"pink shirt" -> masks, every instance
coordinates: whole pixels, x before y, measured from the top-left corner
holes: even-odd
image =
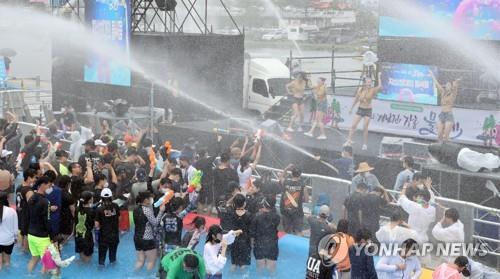
[[[443,263],[435,269],[432,275],[432,279],[460,279],[462,278],[459,272],[455,269],[451,267],[446,263]]]

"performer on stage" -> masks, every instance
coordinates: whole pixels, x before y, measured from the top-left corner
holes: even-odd
[[[359,88],[356,94],[354,101],[350,110],[348,114],[352,114],[352,112],[357,103],[359,102],[358,109],[355,116],[354,115],[352,126],[349,132],[348,139],[344,145],[348,146],[352,145],[352,138],[356,130],[359,123],[362,119],[364,120],[363,131],[363,143],[362,150],[367,150],[368,130],[370,121],[372,114],[372,101],[380,91],[382,89],[381,74],[380,72],[378,75],[378,86],[374,87],[372,84],[372,79],[368,77],[363,78],[363,86]]]
[[[304,115],[304,96],[306,87],[308,87],[308,80],[305,72],[300,72],[294,80],[287,85],[287,89],[292,96],[291,98],[293,102],[292,109],[293,107],[293,116],[292,116],[288,127],[286,130],[289,132],[294,132],[293,126],[298,117],[299,121],[297,131],[302,133],[302,127]]]
[[[315,86],[313,90],[316,103],[316,107],[315,116],[313,120],[313,124],[311,128],[305,135],[310,137],[314,137],[314,131],[316,127],[319,127],[321,135],[316,138],[319,140],[326,140],[327,138],[325,134],[324,123],[323,123],[326,112],[327,114],[328,107],[326,89],[325,78],[319,78],[317,86]]]
[[[447,82],[444,88],[442,86],[437,80],[433,72],[429,71],[432,78],[437,88],[439,95],[441,99],[441,112],[439,115],[439,121],[437,127],[438,136],[439,142],[447,141],[452,130],[454,124],[453,107],[455,103],[458,91],[458,86],[461,79],[457,79],[452,82]]]

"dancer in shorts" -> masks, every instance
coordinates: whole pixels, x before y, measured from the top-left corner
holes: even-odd
[[[323,120],[328,110],[327,96],[326,91],[325,78],[319,78],[317,86],[313,90],[316,103],[316,107],[315,116],[313,120],[313,124],[311,128],[308,132],[304,133],[305,135],[310,137],[314,137],[314,131],[318,126],[321,134],[316,138],[319,140],[323,140],[327,139],[325,133]]]
[[[304,115],[304,100],[305,90],[308,85],[307,77],[305,72],[300,72],[294,80],[287,85],[287,89],[292,96],[293,104],[292,103],[293,114],[290,120],[289,126],[286,130],[289,132],[295,132],[293,126],[298,118],[299,121],[297,131],[302,133],[302,127]]]
[[[362,150],[367,150],[368,133],[369,129],[369,125],[373,110],[372,105],[372,101],[380,91],[382,89],[381,74],[380,72],[378,78],[378,86],[374,87],[372,84],[372,79],[366,76],[363,80],[363,86],[359,88],[356,94],[354,101],[350,110],[348,114],[352,114],[352,111],[358,102],[359,104],[358,109],[353,119],[352,126],[349,132],[348,138],[345,145],[352,145],[352,138],[356,130],[359,123],[362,119],[364,120],[363,131],[363,143]]]
[[[459,83],[461,79],[457,79],[452,82],[447,82],[444,87],[438,82],[433,72],[429,71],[430,74],[437,88],[438,93],[440,97],[441,112],[438,117],[439,117],[439,121],[437,125],[438,135],[439,142],[447,141],[452,130],[455,122],[453,112],[453,107],[455,103],[458,92]]]

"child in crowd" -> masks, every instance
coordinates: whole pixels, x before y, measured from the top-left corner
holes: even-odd
[[[222,271],[225,265],[227,260],[226,256],[227,246],[233,244],[236,237],[242,233],[242,231],[230,231],[226,234],[222,235],[223,231],[220,225],[213,225],[209,228],[206,243],[204,247],[203,256],[205,262],[207,277],[206,275],[205,279],[222,279]]]
[[[95,227],[98,232],[98,250],[99,258],[98,262],[100,266],[104,266],[106,255],[109,249],[109,260],[111,264],[116,262],[116,257],[119,240],[119,213],[120,209],[119,206],[112,202],[112,191],[108,188],[104,188],[101,193],[102,205],[97,208],[95,223]]]
[[[93,193],[89,191],[83,191],[81,195],[78,208],[76,213],[75,240],[75,252],[80,254],[80,258],[83,262],[88,263],[91,261],[91,257],[93,253],[94,244],[93,235],[92,231],[95,225],[95,212],[92,207],[93,203]]]
[[[201,236],[204,233],[205,229],[206,219],[200,216],[196,216],[190,225],[193,226],[193,229],[189,230],[183,237],[181,246],[187,248],[194,250],[198,244]]]
[[[61,254],[62,244],[65,239],[60,235],[51,239],[51,244],[47,248],[44,253],[41,259],[42,267],[42,273],[50,273],[52,279],[61,278],[61,268],[69,266],[75,258],[75,255],[65,260],[61,260]]]
[[[184,200],[179,197],[173,197],[166,206],[165,212],[161,218],[160,226],[163,233],[164,249],[167,253],[174,250],[181,245],[182,239],[183,219],[178,215],[183,211],[184,207]]]

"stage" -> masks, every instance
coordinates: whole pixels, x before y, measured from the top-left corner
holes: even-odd
[[[492,180],[496,185],[500,185],[500,173],[473,173],[465,170],[457,169],[435,162],[428,162],[416,165],[416,170],[423,170],[430,173],[437,190],[443,197],[473,202],[478,204],[490,197],[491,193],[484,189],[485,180]],[[229,147],[237,137],[241,137],[240,148],[243,144],[243,137],[242,132],[232,133],[232,128],[241,128],[235,126],[234,121],[222,120],[208,120],[204,121],[179,122],[174,125],[160,125],[160,138],[171,140],[178,148],[182,148],[182,144],[187,138],[194,137],[199,143],[198,147],[206,147],[210,151],[215,146],[217,129],[222,132],[223,140],[223,147]],[[354,142],[353,146],[355,167],[361,162],[365,161],[375,168],[373,172],[385,188],[392,189],[397,175],[403,168],[399,159],[388,159],[380,156],[380,146],[384,138],[392,135],[370,132],[368,142],[368,149],[364,151],[361,149],[362,143],[362,133],[359,129],[353,138]],[[283,168],[292,163],[302,168],[304,173],[332,176],[336,176],[335,172],[319,162],[293,148],[271,139],[267,140],[264,135],[264,147],[260,164],[276,168]],[[287,132],[288,138],[287,142],[314,155],[320,155],[326,162],[339,157],[348,131],[330,128],[326,130],[327,140],[318,140],[297,132],[291,133]],[[492,198],[485,206],[495,207],[494,203],[499,201]],[[432,142],[413,138],[414,142],[428,144]]]

